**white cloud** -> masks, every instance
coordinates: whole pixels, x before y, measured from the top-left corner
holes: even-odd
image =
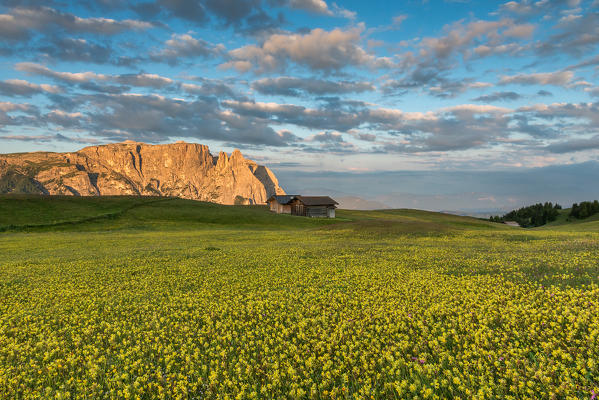
[[[84,32],[107,35],[112,35],[128,30],[145,30],[154,27],[154,24],[144,21],[127,19],[125,20],[116,20],[108,18],[82,18],[69,13],[64,13],[49,7],[29,8],[18,7],[11,10],[11,14],[0,14],[0,36],[9,39],[22,39],[27,38],[30,30],[48,31],[56,28],[60,28],[72,32]]]
[[[61,91],[59,87],[53,85],[45,84],[38,84],[29,82],[24,80],[16,79],[8,79],[10,80],[0,81],[0,93],[10,96],[30,96],[34,94],[41,93],[58,93]]]
[[[300,9],[312,12],[317,14],[332,15],[333,13],[329,9],[327,3],[323,0],[290,0],[289,5],[291,8]]]
[[[107,80],[107,75],[99,74],[90,71],[77,73],[65,72],[60,72],[54,71],[40,64],[29,62],[22,62],[15,65],[16,70],[25,72],[31,74],[46,76],[58,80],[73,83],[87,82],[93,80]]]
[[[22,104],[7,102],[0,102],[0,111],[3,112],[23,111],[27,111],[30,110],[31,106],[27,104]]]
[[[174,64],[184,59],[199,57],[205,57],[217,56],[224,53],[225,49],[223,45],[215,45],[203,40],[194,38],[191,34],[187,33],[183,34],[172,34],[170,39],[165,41],[165,46],[162,50],[152,53],[150,56],[154,61],[163,62]]]
[[[510,76],[502,76],[499,83],[503,85],[508,84],[535,85],[547,85],[564,86],[570,83],[574,77],[574,73],[571,71],[558,71],[556,72],[523,74],[521,74]]]
[[[223,68],[235,68],[241,72],[245,72],[251,69],[261,72],[284,70],[289,60],[314,70],[329,71],[342,69],[349,66],[388,67],[393,64],[389,58],[378,58],[368,53],[360,47],[361,34],[364,28],[360,26],[346,30],[336,29],[329,31],[317,28],[306,34],[274,34],[268,37],[260,46],[250,45],[235,49],[228,53],[232,60],[222,65]]]
[[[98,81],[111,82],[140,87],[148,87],[159,88],[174,84],[172,79],[155,74],[142,73],[136,74],[108,75],[100,74],[90,71],[74,73],[70,72],[61,72],[52,70],[45,66],[39,64],[28,62],[24,62],[15,64],[16,70],[25,72],[29,74],[45,76],[60,81],[77,84],[86,83],[92,81]]]

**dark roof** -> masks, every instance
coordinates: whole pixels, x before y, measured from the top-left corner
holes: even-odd
[[[301,196],[294,196],[305,205],[308,206],[334,205],[338,204],[336,201],[331,198],[327,196],[303,196],[299,195]]]
[[[339,204],[334,200],[328,196],[312,196],[290,195],[273,195],[266,201],[269,202],[275,200],[280,204],[285,205],[296,199],[300,201],[307,206],[320,206],[327,205],[325,206],[335,205]]]
[[[274,200],[275,200],[280,204],[285,205],[290,203],[294,198],[298,197],[298,195],[273,195],[267,200],[268,202]]]

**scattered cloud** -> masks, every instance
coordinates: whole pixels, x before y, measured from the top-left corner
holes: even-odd
[[[290,0],[288,5],[292,8],[305,10],[316,14],[333,15],[332,11],[328,7],[327,3],[323,0]]]
[[[194,38],[191,34],[172,34],[171,38],[165,42],[165,47],[161,50],[153,53],[149,56],[153,61],[160,62],[165,62],[172,65],[177,64],[186,59],[200,58],[217,57],[224,53],[225,49],[223,45],[214,45],[203,40]]]
[[[571,54],[577,56],[583,56],[593,52],[599,42],[599,12],[590,12],[583,15],[571,15],[561,20],[555,27],[559,32],[538,43],[536,50],[540,55],[544,56],[558,54]]]
[[[472,13],[455,18],[455,13],[442,14],[447,2],[438,3],[440,19],[445,25],[425,30],[426,36],[413,26],[426,19],[422,10],[390,6],[385,23],[377,25],[363,9],[369,5],[356,5],[356,11],[346,9],[329,0],[145,0],[135,4],[104,0],[74,6],[60,1],[7,0],[0,9],[0,56],[11,71],[0,82],[0,100],[27,99],[32,105],[0,101],[0,127],[5,135],[1,140],[44,140],[64,143],[78,131],[96,141],[130,139],[159,142],[182,137],[240,146],[285,148],[284,154],[330,153],[345,156],[399,154],[408,159],[436,160],[429,165],[441,165],[447,159],[469,161],[486,152],[506,157],[502,165],[517,165],[525,156],[545,163],[575,157],[591,157],[584,150],[597,149],[599,122],[597,100],[599,13],[588,1],[563,0],[549,1],[523,0],[504,3],[495,13],[471,3]],[[535,104],[530,99],[541,100],[555,96],[543,87],[552,85],[561,103]],[[16,127],[50,134],[27,136]],[[508,85],[534,86],[532,90],[521,92]],[[52,136],[52,131],[67,132],[64,137]]]
[[[441,98],[453,98],[460,94],[473,89],[482,89],[494,86],[490,83],[484,82],[473,82],[468,79],[466,79],[459,81],[453,81],[441,78],[438,78],[438,83],[434,86],[429,86],[428,90],[431,95]]]
[[[30,111],[32,107],[31,106],[31,105],[26,104],[22,104],[7,102],[0,102],[0,112],[4,113],[16,111]]]
[[[86,82],[92,80],[106,80],[106,75],[89,71],[76,73],[66,72],[60,72],[54,71],[40,64],[29,62],[22,62],[15,65],[15,69],[18,71],[22,71],[28,74],[45,76],[60,81],[72,83]]]
[[[157,95],[149,95],[126,93],[122,94],[108,94],[80,95],[77,100],[78,108],[69,112],[56,109],[42,116],[40,120],[60,127],[69,128],[76,127],[90,133],[94,137],[106,140],[120,140],[131,139],[152,142],[167,140],[174,137],[184,137],[202,140],[216,140],[261,146],[286,146],[297,140],[296,136],[287,131],[276,132],[262,119],[246,115],[235,114],[219,107],[218,103],[208,99],[201,98],[191,101],[169,98]],[[18,109],[6,106],[9,111]]]
[[[510,40],[523,38],[523,33],[531,34],[534,29],[530,24],[518,24],[514,20],[507,18],[496,21],[478,20],[464,24],[460,22],[446,27],[447,32],[446,35],[438,37],[427,37],[422,39],[419,46],[418,58],[423,58],[425,63],[436,65],[443,65],[452,59],[451,58],[458,54],[465,58],[474,56],[472,48],[474,44],[483,45],[490,50],[478,56],[494,54],[496,49],[502,49]],[[520,48],[515,48],[511,50],[517,51]]]
[[[509,1],[500,6],[499,10],[502,12],[507,13],[515,14],[519,16],[532,16],[542,14],[547,15],[563,7],[571,9],[576,8],[580,5],[581,0],[544,0],[540,1],[532,0],[521,0],[519,1]]]
[[[346,94],[349,93],[361,93],[375,90],[375,88],[370,82],[335,81],[312,78],[281,77],[275,78],[265,78],[252,82],[252,88],[260,93],[270,95],[279,95],[297,97],[304,95]]]
[[[87,83],[93,81],[112,82],[127,85],[139,87],[161,88],[175,83],[172,79],[155,74],[140,73],[136,74],[109,75],[99,74],[89,71],[76,73],[66,72],[60,72],[52,70],[45,66],[35,63],[26,62],[14,65],[16,70],[25,72],[31,75],[36,75],[45,76],[61,82],[72,83]]]
[[[111,62],[112,50],[108,45],[100,44],[81,38],[55,38],[46,42],[38,48],[43,57],[53,61],[60,61],[83,62],[98,64],[103,64]]]
[[[567,140],[551,144],[545,147],[545,151],[546,150],[553,153],[568,153],[573,152],[595,150],[599,149],[599,135],[594,136],[589,138],[583,138]]]
[[[215,80],[200,78],[201,85],[188,83],[181,83],[180,85],[181,89],[188,93],[197,95],[208,96],[213,96],[222,99],[234,99],[239,97],[230,85],[219,80]]]
[[[335,15],[345,18],[351,21],[354,21],[357,17],[357,12],[346,9],[340,6],[335,3],[332,3],[332,8],[334,12]]]
[[[155,24],[145,21],[128,19],[122,20],[116,20],[108,18],[82,18],[69,13],[65,13],[49,7],[35,7],[29,8],[17,7],[10,10],[10,14],[0,14],[0,37],[6,40],[24,40],[29,38],[32,30],[43,31],[50,31],[54,29],[61,29],[71,33],[89,33],[105,35],[112,35],[129,30],[145,30],[153,28]]]
[[[527,85],[546,85],[565,86],[571,83],[574,77],[574,73],[571,71],[558,71],[556,72],[523,74],[521,74],[510,76],[502,76],[499,82],[500,85],[514,84]]]
[[[60,134],[52,134],[48,135],[6,135],[0,136],[0,140],[20,141],[29,142],[43,143],[56,142],[73,142],[83,144],[100,144],[99,140],[92,138],[86,138],[67,136]]]
[[[489,103],[491,102],[504,101],[514,101],[522,98],[522,96],[515,92],[510,91],[508,92],[495,92],[487,95],[483,95],[473,99],[473,101]]]
[[[36,94],[45,93],[57,93],[61,91],[59,87],[47,84],[36,84],[24,80],[14,79],[9,79],[11,80],[0,81],[0,95],[12,97],[19,96],[30,97]]]
[[[378,57],[368,53],[359,45],[364,27],[360,26],[344,30],[338,28],[328,32],[318,27],[305,34],[291,33],[270,35],[260,46],[248,45],[229,51],[231,60],[221,65],[226,69],[233,68],[241,72],[252,70],[258,73],[285,71],[290,61],[312,70],[330,72],[339,71],[349,66],[384,67],[392,67],[391,59]]]
[[[175,0],[158,0],[149,11],[154,14],[164,11],[170,16],[204,25],[215,23],[225,28],[232,28],[239,32],[256,33],[272,31],[278,29],[284,21],[283,15],[280,13],[274,16],[268,13],[262,0],[207,0],[197,1]],[[309,0],[298,0],[298,3],[304,3],[308,7]],[[137,7],[138,12],[145,13],[142,7]]]

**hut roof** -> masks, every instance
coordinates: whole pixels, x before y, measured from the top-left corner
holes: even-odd
[[[294,196],[305,205],[308,206],[321,206],[326,205],[326,206],[339,204],[334,200],[328,196],[301,196]]]
[[[276,201],[280,204],[284,205],[288,204],[294,199],[298,197],[298,195],[272,195],[268,200],[268,202],[275,200]]]

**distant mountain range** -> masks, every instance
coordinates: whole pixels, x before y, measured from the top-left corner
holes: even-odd
[[[162,145],[152,145],[136,142],[127,142],[88,147],[73,153],[36,152],[30,153],[0,154],[0,193],[27,193],[86,196],[119,195],[142,195],[171,196],[227,204],[264,204],[272,194],[285,194],[273,172],[268,168],[243,157],[239,150],[235,150],[230,156],[223,152],[214,157],[205,145],[180,142]]]

